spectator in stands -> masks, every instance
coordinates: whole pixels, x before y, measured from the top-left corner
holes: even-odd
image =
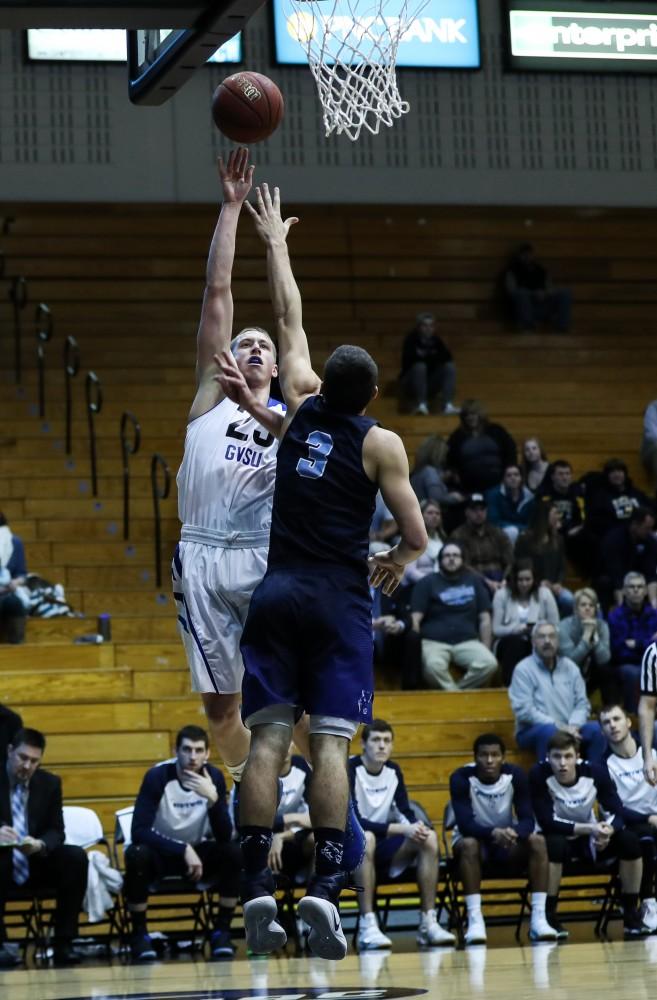
[[[521,332],[533,331],[541,324],[549,324],[560,332],[566,332],[570,329],[572,298],[570,290],[566,288],[555,288],[546,269],[536,259],[533,245],[529,243],[521,244],[510,260],[504,274],[504,289],[511,306],[516,325]]]
[[[559,939],[567,937],[569,932],[560,924],[557,912],[558,893],[564,863],[573,860],[598,863],[602,866],[619,858],[624,930],[627,937],[636,937],[649,931],[642,923],[639,907],[639,892],[642,868],[640,843],[636,834],[626,828],[622,816],[622,805],[607,769],[598,763],[578,762],[578,741],[571,732],[557,732],[551,738],[548,745],[548,760],[537,764],[531,769],[529,777],[533,808],[539,825],[545,836],[550,864],[549,891],[547,901],[547,919],[557,931]],[[596,806],[599,814],[607,816],[608,820],[596,818]]]
[[[12,533],[4,514],[0,511],[0,640],[13,644],[22,643],[25,635],[26,609],[16,589],[26,582],[27,570],[23,543],[21,539]]]
[[[657,639],[657,611],[648,600],[646,581],[642,575],[632,571],[623,579],[623,599],[621,604],[610,611],[608,616],[611,650],[615,669],[620,677],[623,693],[623,705],[628,712],[635,712],[638,706],[641,666],[644,652],[651,642]]]
[[[280,773],[281,794],[275,818],[273,837],[267,865],[276,874],[281,874],[293,882],[311,867],[314,851],[314,839],[312,831],[308,804],[312,773],[308,764],[302,756],[292,753],[292,743]]]
[[[448,440],[446,467],[456,478],[460,490],[465,493],[482,492],[500,483],[504,468],[517,461],[516,446],[513,439],[503,426],[490,422],[483,404],[476,399],[468,399],[462,404],[460,416],[461,426],[454,430]]]
[[[559,654],[559,634],[554,624],[538,622],[532,631],[533,654],[516,665],[509,689],[509,697],[516,724],[516,740],[520,748],[533,751],[539,761],[545,758],[549,741],[558,730],[566,731],[582,742],[585,756],[591,760],[600,761],[604,755],[606,743],[597,721],[589,721],[590,707],[583,678],[579,669],[573,661]]]
[[[13,743],[15,735],[23,726],[22,720],[20,715],[0,703],[0,766],[6,759],[8,745]]]
[[[451,352],[436,332],[435,316],[428,312],[417,314],[415,326],[405,338],[403,346],[400,385],[403,394],[415,414],[427,415],[439,395],[442,401],[441,409],[444,414],[457,414],[460,410],[453,404],[456,386],[456,367]]]
[[[544,837],[536,832],[527,776],[521,768],[505,761],[506,748],[502,739],[495,734],[485,733],[476,738],[473,749],[474,763],[459,768],[450,775],[450,798],[455,820],[452,836],[453,853],[458,862],[467,913],[466,945],[483,944],[487,941],[486,928],[481,909],[481,888],[482,864],[493,865],[496,875],[499,871],[520,875],[528,868],[532,893],[529,939],[536,941],[556,939],[556,931],[547,923],[545,912],[548,883],[548,861]]]
[[[643,858],[643,868],[640,893],[642,922],[652,932],[657,931],[657,901],[655,897],[656,856],[657,844],[657,789],[648,783],[645,777],[643,753],[632,732],[631,719],[619,704],[608,704],[603,707],[599,715],[601,727],[608,742],[608,753],[606,764],[623,806],[622,816],[628,828],[639,837]],[[650,755],[653,766],[657,763],[657,751],[653,748]]]
[[[600,606],[595,591],[590,588],[582,588],[574,593],[574,614],[560,621],[559,630],[559,647],[563,655],[577,664],[586,682],[587,693],[600,688],[602,698],[605,703],[616,700],[618,696],[616,673],[611,663],[611,654],[609,628],[606,622],[600,616]]]
[[[511,566],[513,559],[513,546],[507,534],[500,528],[489,522],[487,504],[483,494],[475,493],[468,498],[465,510],[465,522],[451,534],[450,539],[460,545],[465,563],[471,568],[482,575],[489,589],[493,592],[503,585],[503,581]]]
[[[560,531],[560,515],[556,505],[549,503],[536,503],[531,512],[528,529],[519,536],[515,549],[516,559],[531,559],[534,567],[534,573],[541,585],[549,588],[553,593],[561,614],[566,615],[572,613],[573,595],[565,586],[566,563],[563,540]]]
[[[502,671],[503,683],[508,686],[516,664],[530,655],[532,651],[531,633],[537,622],[549,622],[558,627],[559,614],[555,599],[549,588],[540,586],[534,575],[531,560],[519,560],[513,564],[506,585],[495,593],[493,600],[492,629],[495,642],[494,651]]]
[[[614,457],[605,463],[602,480],[586,497],[586,518],[585,525],[587,534],[596,542],[601,542],[609,532],[620,524],[628,522],[637,508],[650,507],[650,501],[644,493],[634,486],[628,475],[626,463]]]
[[[653,491],[657,491],[657,398],[648,404],[644,413],[643,432],[640,451],[641,459],[653,485]]]
[[[394,538],[398,533],[398,527],[391,513],[384,502],[381,492],[377,491],[375,510],[370,527],[370,553],[374,553],[387,550],[392,546]]]
[[[421,638],[413,629],[410,606],[410,587],[400,587],[391,595],[385,595],[379,587],[373,591],[373,625],[374,653],[376,662],[392,675],[392,682],[390,686],[396,687],[401,676],[402,688],[406,690],[419,688],[421,679]]]
[[[502,482],[499,486],[491,488],[486,494],[486,498],[488,505],[488,518],[489,522],[503,529],[513,545],[516,541],[520,532],[527,529],[531,512],[535,502],[533,494],[523,483],[522,473],[519,465],[513,464],[505,468]]]
[[[491,650],[492,643],[490,610],[491,604],[487,589],[480,575],[465,568],[461,546],[449,540],[443,547],[439,555],[439,572],[426,576],[416,584],[411,597],[413,628],[421,636],[423,675],[429,687],[453,690],[483,687],[497,668],[497,662]],[[464,673],[457,682],[449,671],[450,663]]]
[[[421,500],[420,505],[427,533],[428,540],[427,547],[422,555],[412,562],[407,564],[402,579],[402,586],[413,585],[429,573],[438,571],[438,556],[446,540],[446,534],[443,527],[441,507],[437,502],[430,500]]]
[[[380,931],[374,909],[374,902],[377,878],[395,878],[411,867],[417,869],[417,882],[420,893],[421,919],[417,934],[417,944],[423,947],[455,944],[455,937],[437,923],[435,906],[439,859],[438,839],[434,830],[416,816],[409,802],[403,775],[399,765],[391,760],[394,736],[392,727],[384,720],[376,719],[362,729],[362,754],[350,758],[349,765],[351,792],[357,815],[365,832],[366,852],[363,863],[356,873],[356,881],[363,887],[358,896],[361,917],[356,943],[359,950],[391,948],[391,940]]]
[[[583,537],[585,502],[584,491],[581,484],[574,482],[571,464],[562,458],[551,464],[542,484],[536,495],[543,504],[555,504],[560,515],[559,530],[564,541],[566,553],[588,575],[594,564],[591,548]]]
[[[8,749],[6,766],[0,767],[0,847],[6,848],[0,851],[0,968],[12,967],[21,961],[6,946],[7,937],[3,917],[6,900],[19,887],[36,890],[42,887],[54,888],[56,901],[54,914],[53,959],[55,965],[67,966],[78,964],[80,959],[72,947],[73,938],[77,937],[79,916],[87,885],[88,860],[83,848],[65,845],[61,779],[40,767],[46,745],[45,735],[31,728],[21,728],[14,735]]]
[[[545,449],[539,439],[535,437],[530,437],[523,442],[522,449],[522,458],[521,467],[524,481],[528,489],[534,494],[539,494],[550,467]]]
[[[608,607],[614,602],[618,605],[622,600],[623,581],[628,572],[640,573],[647,582],[649,599],[653,606],[657,606],[657,543],[654,534],[656,520],[653,511],[644,507],[638,507],[633,510],[629,519],[613,528],[606,534],[600,546],[598,575],[596,579],[596,587],[604,607]]]
[[[186,876],[193,884],[203,879],[217,884],[220,892],[217,921],[210,940],[210,952],[213,959],[233,958],[234,950],[230,935],[230,928],[238,893],[241,858],[237,842],[231,841],[232,825],[226,801],[226,786],[222,773],[209,762],[209,744],[206,730],[194,725],[182,727],[176,737],[175,760],[154,766],[145,775],[136,800],[132,826],[132,842],[125,853],[126,870],[124,892],[132,923],[131,953],[133,961],[148,961],[157,957],[147,929],[146,914],[150,884],[167,875]]]
[[[440,435],[432,434],[425,438],[416,451],[414,466],[410,476],[411,485],[419,500],[432,500],[442,504],[451,505],[461,503],[466,499],[460,492],[451,489],[445,478],[444,465],[447,453],[447,443]]]

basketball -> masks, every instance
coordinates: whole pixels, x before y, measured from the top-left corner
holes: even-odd
[[[261,74],[249,71],[242,71],[227,77],[215,90],[212,102],[212,115],[217,128],[228,138],[238,143],[249,144],[267,139],[276,129],[282,120],[284,111],[284,101],[280,90],[272,80]]]

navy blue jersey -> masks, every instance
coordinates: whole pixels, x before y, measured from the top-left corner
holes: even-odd
[[[353,568],[366,575],[370,525],[374,511],[377,485],[368,478],[363,468],[362,451],[364,437],[376,421],[363,416],[338,413],[329,409],[321,396],[311,396],[302,404],[292,420],[278,450],[268,566],[272,568],[331,564]]]

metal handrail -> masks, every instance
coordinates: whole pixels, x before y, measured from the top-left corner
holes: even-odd
[[[170,492],[171,478],[167,461],[158,453],[154,453],[151,460],[151,485],[153,501],[155,529],[155,565],[156,585],[159,589],[162,584],[161,561],[161,525],[160,500],[166,499]],[[158,468],[164,472],[164,484],[160,490],[158,482]]]
[[[28,298],[27,282],[25,278],[20,276],[13,276],[8,294],[10,302],[13,304],[14,320],[14,342],[15,364],[15,380],[18,385],[22,382],[22,330],[21,313],[27,304]]]
[[[129,538],[129,516],[130,494],[129,461],[130,456],[135,455],[139,450],[141,442],[141,429],[137,418],[130,411],[124,411],[121,417],[120,426],[120,436],[123,465],[123,537],[125,541]],[[133,435],[132,441],[128,440],[127,431],[128,423],[132,425]]]
[[[63,358],[64,358],[66,412],[65,419],[66,426],[65,433],[65,444],[66,454],[70,456],[72,449],[72,391],[71,380],[78,374],[80,365],[80,352],[76,339],[70,334],[66,339],[64,346]]]
[[[98,494],[97,481],[97,458],[96,454],[95,415],[101,412],[103,399],[101,383],[97,376],[94,372],[88,372],[86,377],[85,388],[89,434],[90,461],[92,494],[95,498]]]
[[[37,341],[37,349],[36,353],[38,376],[38,396],[39,418],[45,417],[45,344],[52,338],[54,325],[52,313],[46,304],[41,303],[36,307],[35,318],[35,333]]]

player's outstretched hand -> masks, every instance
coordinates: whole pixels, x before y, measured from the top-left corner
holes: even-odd
[[[225,394],[230,400],[247,409],[253,403],[255,398],[236,362],[234,357],[230,350],[226,349],[219,354],[214,354],[213,358],[219,369],[218,373],[213,376],[213,380],[218,382]]]
[[[227,165],[220,156],[217,163],[223,191],[223,202],[228,203],[242,204],[251,190],[253,175],[255,167],[248,164],[249,152],[246,147],[239,147],[230,153]]]
[[[381,587],[384,594],[389,595],[397,588],[403,576],[405,567],[393,561],[391,551],[376,554],[369,557],[368,562],[370,573],[369,582],[372,587]]]
[[[299,222],[298,217],[293,217],[283,220],[280,208],[280,192],[278,187],[274,187],[274,195],[272,200],[268,185],[264,183],[256,188],[256,203],[255,207],[249,202],[245,202],[246,209],[253,218],[258,234],[265,243],[269,244],[286,242],[290,227]]]

